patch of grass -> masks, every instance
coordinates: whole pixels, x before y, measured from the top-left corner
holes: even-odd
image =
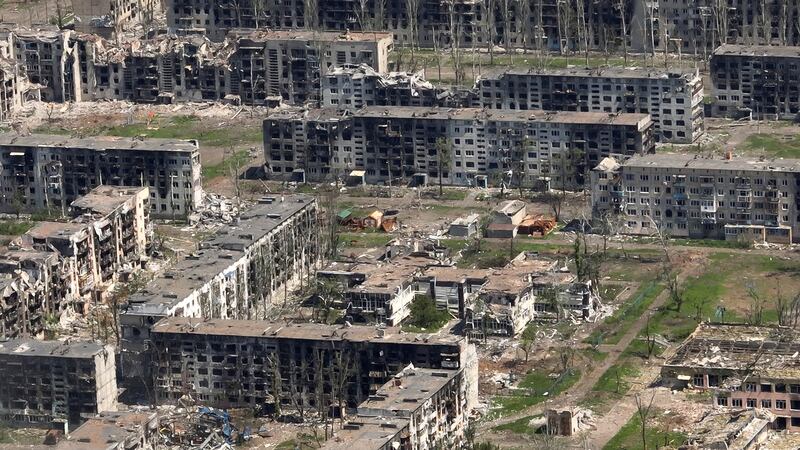
[[[84,131],[84,134],[127,137],[145,136],[151,138],[178,139],[197,139],[202,146],[218,147],[225,148],[256,144],[260,144],[263,140],[261,126],[257,124],[251,125],[244,125],[238,122],[233,122],[225,126],[209,126],[201,121],[199,117],[191,115],[158,118],[154,119],[150,127],[145,123],[136,123],[110,127],[106,126]],[[74,131],[55,126],[46,125],[35,130],[39,133],[71,135]]]
[[[0,223],[0,235],[7,235],[16,236],[21,235],[28,231],[34,226],[34,222],[26,221],[2,220]]]
[[[599,288],[600,296],[604,302],[610,302],[614,301],[625,288],[627,286],[616,284],[604,284]]]
[[[655,299],[664,289],[663,285],[654,281],[642,284],[636,292],[629,298],[627,302],[623,305],[594,330],[590,336],[586,338],[584,342],[595,344],[599,343],[614,344],[618,343],[622,337],[636,320],[648,309],[650,305]]]
[[[800,157],[800,137],[777,134],[768,134],[760,133],[748,136],[744,143],[740,148],[751,153],[764,154],[771,157],[794,158]]]
[[[597,362],[601,362],[605,360],[608,355],[607,353],[601,352],[595,349],[589,348],[581,350],[582,354],[593,361]]]
[[[641,420],[638,414],[635,414],[603,448],[603,450],[636,450],[644,448],[641,433]],[[655,449],[664,446],[675,448],[684,443],[687,437],[682,433],[665,430],[653,425],[651,420],[646,428],[645,437],[647,444],[647,448]]]
[[[467,190],[458,189],[454,189],[444,189],[441,196],[438,195],[438,189],[436,192],[436,196],[437,200],[446,201],[460,201],[464,200],[467,194]]]
[[[377,232],[369,233],[358,233],[344,232],[339,234],[339,242],[346,247],[359,248],[367,248],[384,247],[391,241],[395,238],[391,235]]]
[[[575,369],[571,369],[554,379],[550,378],[546,372],[533,372],[529,374],[519,383],[519,387],[515,390],[513,394],[493,397],[493,402],[497,407],[494,413],[500,416],[520,411],[556,396],[576,383],[580,378],[580,371]]]
[[[592,388],[592,392],[604,392],[624,395],[631,387],[629,379],[639,376],[640,372],[638,368],[629,361],[615,364],[610,367],[601,376]]]
[[[531,416],[526,416],[508,423],[500,425],[493,427],[493,430],[498,431],[509,431],[513,433],[520,434],[535,434],[535,429],[530,428],[529,424],[531,420],[542,416],[539,415],[535,416]]]
[[[211,180],[221,176],[230,176],[231,172],[231,168],[237,168],[241,169],[245,167],[249,164],[250,160],[249,152],[246,150],[242,150],[227,158],[218,164],[214,165],[203,165],[202,170],[202,174],[205,181]]]

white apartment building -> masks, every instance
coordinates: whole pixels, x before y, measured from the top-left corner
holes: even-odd
[[[480,103],[483,107],[497,109],[542,110],[587,112],[651,114],[654,124],[654,132],[659,141],[677,143],[693,143],[704,131],[703,82],[698,72],[680,72],[660,69],[624,68],[585,69],[570,68],[566,69],[548,69],[543,71],[523,70],[512,70],[479,78],[476,84]]]
[[[654,234],[656,225],[671,236],[697,238],[712,238],[732,240],[754,240],[781,243],[796,242],[800,218],[797,203],[800,192],[800,160],[781,159],[769,160],[728,156],[724,159],[714,159],[691,155],[671,154],[634,156],[621,164],[609,157],[591,171],[593,217],[600,218],[609,215],[620,217],[623,231],[632,234]]]

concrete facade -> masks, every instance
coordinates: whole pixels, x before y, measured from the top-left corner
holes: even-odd
[[[5,212],[28,211],[63,211],[73,201],[100,185],[131,186],[149,186],[151,213],[153,217],[172,219],[187,217],[202,201],[200,158],[197,141],[103,137],[81,139],[61,136],[41,135],[18,136],[6,133],[0,137],[0,164],[2,168],[3,190],[0,200],[0,210]]]
[[[496,109],[541,110],[650,114],[654,123],[654,135],[659,141],[675,143],[692,143],[704,132],[703,81],[698,72],[682,72],[654,69],[607,68],[603,69],[575,69],[571,68],[540,71],[509,70],[498,74],[481,76],[475,84],[481,106]]]
[[[70,433],[54,447],[49,447],[55,450],[155,450],[160,447],[158,427],[160,418],[156,412],[114,411],[103,411],[87,420],[87,421]]]
[[[161,0],[76,0],[71,2],[72,11],[75,17],[75,29],[80,32],[87,33],[94,33],[109,37],[117,33],[132,29],[137,24],[145,25],[152,24],[157,14],[161,12]]]
[[[240,217],[237,225],[221,229],[214,235],[199,244],[199,250],[167,268],[165,272],[129,298],[127,308],[119,314],[124,342],[123,349],[131,365],[125,365],[126,377],[136,377],[144,368],[136,361],[151,340],[150,329],[162,317],[183,317],[201,319],[265,319],[269,317],[272,305],[282,301],[314,273],[322,258],[321,227],[317,202],[312,196],[297,195],[293,196],[264,198],[257,206]]]
[[[417,368],[458,372],[463,373],[458,386],[463,412],[469,412],[477,404],[477,356],[474,348],[461,337],[450,335],[431,336],[400,332],[399,328],[356,326],[347,327],[318,324],[292,324],[252,321],[222,320],[199,321],[186,318],[165,318],[153,327],[152,338],[156,397],[160,403],[174,403],[187,392],[206,404],[221,407],[249,407],[273,412],[304,409],[307,413],[332,409],[353,410],[371,397],[372,393],[411,363]]]
[[[800,161],[788,159],[768,160],[740,157],[725,159],[711,159],[694,155],[658,154],[632,158],[620,164],[616,161],[604,161],[592,171],[592,209],[594,218],[617,217],[622,222],[622,232],[632,234],[652,234],[656,225],[672,237],[711,238],[737,240],[762,235],[767,242],[784,243],[797,242],[800,223],[798,212]]]
[[[662,367],[661,375],[665,382],[674,386],[687,387],[710,392],[715,405],[722,408],[747,409],[761,408],[774,414],[772,425],[773,429],[796,431],[800,428],[800,373],[792,355],[799,350],[797,332],[788,328],[717,324],[701,324]]]
[[[275,113],[264,121],[265,158],[272,177],[288,180],[297,170],[303,171],[308,180],[320,181],[364,169],[367,183],[385,183],[391,178],[398,182],[420,179],[424,182],[438,180],[437,135],[446,138],[450,151],[448,166],[443,169],[443,183],[450,185],[475,186],[476,178],[494,174],[502,176],[511,170],[524,174],[524,182],[529,184],[547,179],[553,187],[582,188],[588,171],[609,154],[646,154],[654,151],[652,120],[646,114],[526,111],[405,107],[376,107],[349,112],[326,109]]]
[[[117,407],[117,394],[115,353],[112,347],[86,342],[67,343],[56,341],[36,341],[28,339],[17,339],[0,343],[0,374],[4,381],[0,387],[0,416],[6,422],[23,425],[37,424],[45,426],[60,423],[71,425],[78,424],[102,411],[114,411]]]
[[[800,108],[800,48],[792,47],[748,46],[740,45],[722,45],[713,52],[710,65],[713,103],[712,108],[714,116],[739,118],[750,117],[757,119],[797,119]]]

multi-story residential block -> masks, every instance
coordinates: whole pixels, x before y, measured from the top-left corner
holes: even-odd
[[[800,47],[747,46],[743,45],[722,45],[715,50],[712,56],[710,66],[713,102],[712,110],[715,116],[740,118],[745,117],[760,119],[796,119],[800,110]]]
[[[0,418],[6,422],[21,424],[55,424],[76,425],[102,411],[113,411],[117,409],[117,393],[115,355],[114,348],[89,342],[36,341],[31,339],[15,339],[0,343],[0,375],[4,381],[0,387]]]
[[[109,38],[114,34],[128,30],[139,23],[145,26],[153,23],[157,14],[161,13],[161,2],[157,0],[76,0],[71,3],[74,18],[75,28],[78,32],[99,34]]]
[[[329,107],[341,109],[359,109],[365,106],[385,106],[466,107],[473,106],[476,99],[473,91],[438,87],[424,79],[421,72],[413,74],[402,72],[394,72],[383,74],[363,64],[356,66],[349,65],[331,68],[322,79],[321,107],[325,108]]]
[[[30,82],[37,86],[41,100],[53,102],[68,102],[77,100],[76,91],[77,58],[72,44],[69,39],[70,31],[61,31],[54,27],[43,29],[32,30],[16,28],[0,30],[0,39],[9,43],[7,58],[24,68],[24,72]]]
[[[413,179],[419,184],[438,180],[440,159],[437,138],[445,138],[448,156],[442,167],[442,179],[445,184],[469,186],[490,175],[506,176],[510,170],[518,180],[521,174],[524,183],[547,181],[554,187],[583,188],[588,170],[609,154],[644,154],[654,151],[653,123],[648,115],[635,113],[559,112],[374,106],[353,112],[324,109],[306,112],[288,111],[273,114],[264,121],[265,156],[271,175],[280,178],[290,178],[300,170],[308,180],[322,180],[363,169],[367,182],[374,183]]]
[[[3,184],[0,196],[0,209],[6,212],[27,211],[64,211],[69,204],[99,185],[132,186],[149,186],[149,204],[152,216],[162,218],[182,218],[193,212],[202,200],[200,161],[197,141],[105,137],[87,138],[71,138],[62,136],[5,134],[0,137],[0,162]]]
[[[650,114],[654,123],[654,133],[658,139],[665,142],[682,143],[693,143],[704,131],[703,82],[698,72],[681,72],[669,70],[616,68],[588,69],[568,68],[539,71],[529,70],[509,70],[498,74],[481,76],[475,84],[482,107],[501,109],[542,110]]]
[[[571,28],[565,35],[563,16],[570,13],[573,19],[581,7],[585,15],[590,47],[597,49],[607,49],[616,45],[621,46],[622,15],[612,0],[573,2],[565,4],[550,0],[534,3],[490,3],[463,1],[453,2],[436,1],[416,4],[417,13],[409,12],[410,4],[401,0],[360,2],[353,0],[322,0],[314,4],[299,0],[283,3],[262,4],[254,0],[242,0],[233,5],[224,2],[206,3],[200,0],[169,0],[167,4],[167,23],[170,31],[180,34],[204,33],[215,40],[223,39],[227,30],[238,28],[248,28],[386,31],[391,33],[396,41],[406,46],[413,45],[443,48],[456,40],[464,47],[486,48],[489,44],[517,48],[538,48],[546,50],[575,49],[583,45]],[[634,9],[631,5],[621,10],[631,31]],[[408,20],[416,14],[416,21]]]
[[[710,392],[716,407],[739,409],[744,408],[761,408],[769,411],[775,416],[772,425],[773,429],[796,431],[800,430],[800,380],[797,369],[796,355],[800,349],[798,333],[791,328],[701,323],[662,367],[661,376],[666,383],[673,386],[687,387]]]
[[[723,159],[681,154],[658,154],[633,157],[621,164],[613,159],[604,160],[592,172],[592,214],[596,219],[618,218],[623,232],[633,234],[652,234],[658,226],[668,235],[697,238],[741,239],[783,243],[795,242],[799,238],[798,195],[800,172],[800,161],[788,159],[769,160],[727,156]]]
[[[127,308],[119,314],[127,365],[123,367],[126,377],[138,377],[143,368],[136,358],[142,353],[150,339],[150,329],[160,318],[174,316],[201,319],[267,319],[273,306],[281,302],[316,271],[323,253],[321,225],[317,202],[313,197],[298,195],[277,198],[268,197],[239,217],[237,224],[220,229],[212,236],[199,244],[199,249],[165,270],[162,274],[129,298]]]
[[[1,335],[5,337],[13,337],[21,333],[31,336],[39,336],[43,331],[43,315],[59,316],[68,307],[80,313],[84,312],[85,305],[101,299],[119,281],[127,281],[127,276],[137,268],[145,255],[148,238],[148,187],[135,188],[102,186],[72,204],[78,216],[71,222],[39,222],[30,230],[9,244],[10,248],[0,259],[0,273],[11,275],[18,293],[17,299],[21,306],[17,310],[18,326],[3,329]],[[0,312],[0,316],[6,322],[15,315],[11,310]]]
[[[387,33],[353,33],[293,31],[238,31],[230,34],[224,43],[213,43],[201,36],[176,37],[162,36],[142,41],[125,41],[115,44],[90,35],[76,35],[71,38],[78,62],[74,70],[80,81],[79,99],[127,99],[135,102],[160,103],[225,100],[250,105],[271,105],[283,102],[301,105],[307,102],[319,103],[321,79],[337,65],[363,65],[381,73],[388,72],[388,56],[392,48],[392,39]]]
[[[377,389],[410,364],[417,368],[457,372],[459,394],[465,403],[463,411],[470,411],[477,401],[477,356],[474,346],[467,343],[465,338],[446,334],[431,336],[414,333],[401,333],[400,329],[368,326],[336,326],[310,323],[292,324],[248,320],[210,320],[202,321],[174,317],[163,319],[153,327],[151,335],[151,353],[155,376],[155,394],[160,403],[173,403],[188,392],[195,398],[210,406],[258,408],[265,411],[304,410],[352,410],[369,398]]]

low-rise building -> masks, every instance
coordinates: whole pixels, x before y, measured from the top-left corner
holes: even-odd
[[[800,366],[796,356],[800,350],[800,335],[791,328],[758,326],[702,323],[681,345],[670,359],[662,366],[661,377],[668,384],[680,387],[690,387],[711,393],[714,405],[729,408],[761,408],[770,412],[775,416],[771,426],[775,429],[797,431],[800,427]]]
[[[615,68],[589,69],[569,68],[565,69],[549,69],[541,71],[512,69],[497,74],[480,76],[476,84],[480,104],[484,107],[498,109],[571,111],[614,113],[641,113],[650,115],[654,123],[654,134],[659,141],[678,143],[691,143],[704,133],[703,79],[698,72],[682,72],[649,68],[645,69]]]
[[[708,238],[783,243],[796,242],[800,237],[799,195],[800,160],[734,157],[729,154],[723,159],[682,154],[657,154],[633,157],[623,162],[605,160],[592,171],[592,209],[594,218],[617,217],[621,223],[623,233],[638,234],[652,234],[658,226],[674,237]]]
[[[183,218],[196,209],[202,201],[200,158],[197,141],[161,139],[146,139],[111,137],[78,138],[50,135],[23,135],[5,134],[0,137],[0,166],[4,182],[0,196],[0,210],[5,212],[30,211],[64,211],[75,200],[101,185],[128,186],[149,186],[151,215],[161,218]]]
[[[67,437],[52,448],[54,450],[155,450],[160,447],[158,427],[159,427],[159,413],[147,411],[104,411],[92,417],[66,436]]]
[[[5,422],[23,425],[37,424],[46,426],[60,423],[69,426],[79,424],[101,411],[113,411],[117,409],[117,392],[115,354],[113,347],[86,342],[37,341],[30,339],[15,339],[0,343],[0,376],[4,381],[0,386],[0,418]]]
[[[465,217],[460,217],[449,224],[448,234],[452,237],[472,237],[480,232],[480,214],[471,214]]]

